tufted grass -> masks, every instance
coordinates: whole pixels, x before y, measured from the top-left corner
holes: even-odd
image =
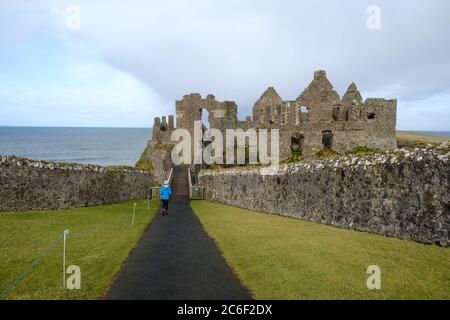
[[[155,146],[155,150],[161,150],[169,152],[173,152],[172,151],[175,146],[174,144],[159,144]]]
[[[159,205],[159,202],[151,201],[149,211],[146,199],[118,204],[56,211],[0,213],[0,299],[95,299],[101,297],[106,291],[129,253],[153,217]],[[62,257],[62,232],[67,229],[71,231],[67,241],[67,259],[66,266],[75,265],[79,266],[81,270],[81,290],[63,290]],[[56,238],[55,245],[48,255],[15,285],[11,290],[1,297],[3,289],[13,282],[15,278],[32,265],[33,261],[41,255]],[[135,201],[137,204],[134,225],[131,225],[133,208]]]
[[[208,201],[195,201],[192,206],[208,234],[216,241],[225,258],[243,282],[253,293],[256,299],[450,299],[450,249],[366,233],[340,229],[324,225],[246,210]],[[366,284],[369,276],[366,272],[369,265],[378,265],[381,269],[381,290],[368,290]]]
[[[383,151],[379,149],[374,149],[366,147],[360,146],[354,148],[345,154],[352,155],[371,155],[376,154],[383,153]]]
[[[148,151],[148,147],[146,147],[140,157],[140,158],[135,165],[135,168],[146,171],[152,173],[154,169],[152,161],[146,158]]]
[[[325,159],[336,159],[342,156],[342,155],[335,151],[334,150],[325,148],[321,150],[315,154],[316,158],[320,160]]]

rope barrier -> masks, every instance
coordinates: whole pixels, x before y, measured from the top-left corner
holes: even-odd
[[[2,298],[8,293],[17,285],[29,274],[37,267],[44,258],[48,256],[48,255],[56,246],[56,244],[62,240],[62,236],[58,237],[58,238],[51,242],[49,246],[45,249],[41,255],[37,258],[23,271],[18,275],[7,285],[5,287],[1,292],[0,290],[0,299],[4,299]]]
[[[4,299],[5,296],[12,290],[26,277],[52,252],[55,248],[59,242],[63,240],[63,236],[59,236],[49,244],[39,256],[27,267],[21,272],[10,282],[0,291],[0,299]],[[85,234],[89,232],[98,231],[100,228],[109,226],[117,222],[119,222],[116,220],[130,214],[130,211],[125,211],[121,213],[110,219],[105,222],[85,227],[77,231],[70,232],[70,235],[80,235]],[[131,228],[130,224],[126,224],[128,230]]]

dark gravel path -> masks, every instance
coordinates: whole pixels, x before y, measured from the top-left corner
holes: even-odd
[[[123,269],[107,294],[106,299],[173,300],[195,300],[199,299],[210,300],[230,300],[251,299],[250,295],[233,273],[220,254],[213,241],[207,236],[198,219],[190,207],[188,197],[184,196],[176,196],[171,204],[168,216],[162,216],[160,211],[145,232],[130,256]]]

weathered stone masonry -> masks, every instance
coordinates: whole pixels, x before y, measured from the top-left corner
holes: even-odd
[[[295,100],[283,100],[273,87],[269,87],[254,104],[251,115],[243,121],[238,120],[236,103],[232,101],[218,101],[214,95],[210,94],[204,97],[197,93],[186,95],[180,100],[176,101],[176,116],[163,117],[154,119],[152,139],[148,143],[146,158],[156,165],[153,170],[160,184],[170,169],[169,152],[160,150],[160,146],[177,143],[171,140],[171,135],[175,129],[186,129],[193,137],[195,121],[202,121],[202,116],[207,113],[210,127],[221,131],[224,137],[227,129],[257,129],[278,130],[280,135],[279,143],[281,159],[288,158],[294,154],[301,154],[305,158],[312,158],[323,149],[332,149],[341,153],[349,151],[356,147],[364,147],[382,149],[394,149],[398,146],[395,138],[397,109],[397,101],[371,98],[364,100],[356,85],[351,83],[346,92],[341,98],[327,78],[325,71],[319,70],[314,73],[314,78]],[[203,146],[210,144],[210,138],[203,137]],[[203,123],[204,133],[208,128]],[[164,158],[163,165],[159,160]]]
[[[64,209],[122,202],[134,199],[145,199],[152,185],[153,176],[144,171],[133,169],[112,169],[91,165],[61,164],[10,157],[1,157],[0,168],[0,211],[36,210]]]
[[[201,185],[205,186],[205,198],[244,208],[313,221],[345,228],[371,232],[428,243],[449,244],[450,222],[450,169],[448,161],[449,153],[430,149],[418,149],[414,151],[400,150],[395,152],[370,156],[348,156],[335,160],[326,160],[315,162],[284,165],[276,175],[262,175],[259,169],[245,169],[239,168],[215,171],[201,171],[199,178]]]
[[[325,71],[319,70],[314,73],[314,78],[295,100],[283,100],[273,87],[269,87],[254,104],[252,114],[243,121],[238,120],[236,103],[232,101],[218,101],[215,96],[210,94],[204,98],[199,93],[194,93],[184,96],[182,100],[176,101],[176,117],[172,116],[154,119],[153,136],[148,146],[149,150],[155,149],[157,145],[174,143],[171,139],[171,134],[174,129],[187,129],[193,137],[194,122],[202,120],[203,113],[207,111],[210,127],[221,131],[225,134],[226,129],[257,129],[279,130],[280,136],[280,152],[281,158],[288,158],[292,152],[301,152],[304,157],[311,157],[324,148],[331,149],[341,153],[346,152],[360,146],[382,149],[395,149],[397,145],[395,136],[397,111],[397,100],[392,100],[369,98],[364,100],[356,85],[351,83],[346,92],[341,98],[327,78]],[[149,152],[149,159],[158,160]],[[205,138],[204,143],[209,141]]]

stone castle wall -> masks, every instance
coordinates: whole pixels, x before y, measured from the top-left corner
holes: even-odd
[[[286,165],[282,166],[276,175],[261,175],[261,169],[235,169],[202,171],[199,176],[200,184],[205,187],[205,195],[207,199],[249,209],[322,223],[350,229],[370,232],[428,243],[440,243],[448,246],[450,229],[450,171],[448,150],[418,149],[414,151],[401,150],[384,154],[368,156],[348,156],[335,160],[327,160]]]
[[[11,157],[1,157],[0,168],[0,211],[40,210],[63,209],[115,203],[136,199],[142,199],[146,198],[152,185],[153,176],[144,171],[130,168],[116,169],[90,165],[62,164]]]
[[[245,121],[238,121],[237,116],[237,104],[232,101],[218,102],[214,95],[209,95],[204,98],[198,93],[183,96],[182,100],[176,101],[176,129],[187,129],[193,137],[194,130],[194,121],[202,121],[202,114],[207,111],[210,127],[225,132],[226,129],[272,129],[279,130],[280,136],[280,158],[289,158],[293,152],[300,153],[305,157],[310,158],[314,157],[316,153],[324,149],[332,149],[341,153],[349,151],[356,147],[366,147],[390,150],[396,148],[396,140],[395,135],[397,104],[397,100],[375,99],[371,98],[364,100],[355,83],[350,84],[345,94],[341,97],[334,89],[323,70],[315,71],[313,80],[300,94],[296,100],[290,101],[284,101],[273,87],[269,87],[254,104],[252,111],[252,117],[247,117]],[[174,127],[174,117],[170,116],[168,125],[164,117],[162,123],[159,118],[155,118],[153,138],[150,143],[150,147],[160,144],[174,143],[169,139]]]
[[[280,152],[283,159],[289,157],[293,146],[302,151],[303,156],[310,157],[325,148],[329,148],[341,153],[346,152],[360,146],[383,149],[396,149],[396,143],[395,137],[397,100],[376,99],[370,98],[364,101],[355,84],[350,84],[342,99],[327,78],[325,71],[317,71],[314,75],[314,79],[295,101],[285,101],[281,98],[273,87],[269,87],[255,104],[253,108],[253,118],[254,126],[259,127],[275,128],[280,130]],[[329,143],[325,143],[326,135],[330,136]]]

